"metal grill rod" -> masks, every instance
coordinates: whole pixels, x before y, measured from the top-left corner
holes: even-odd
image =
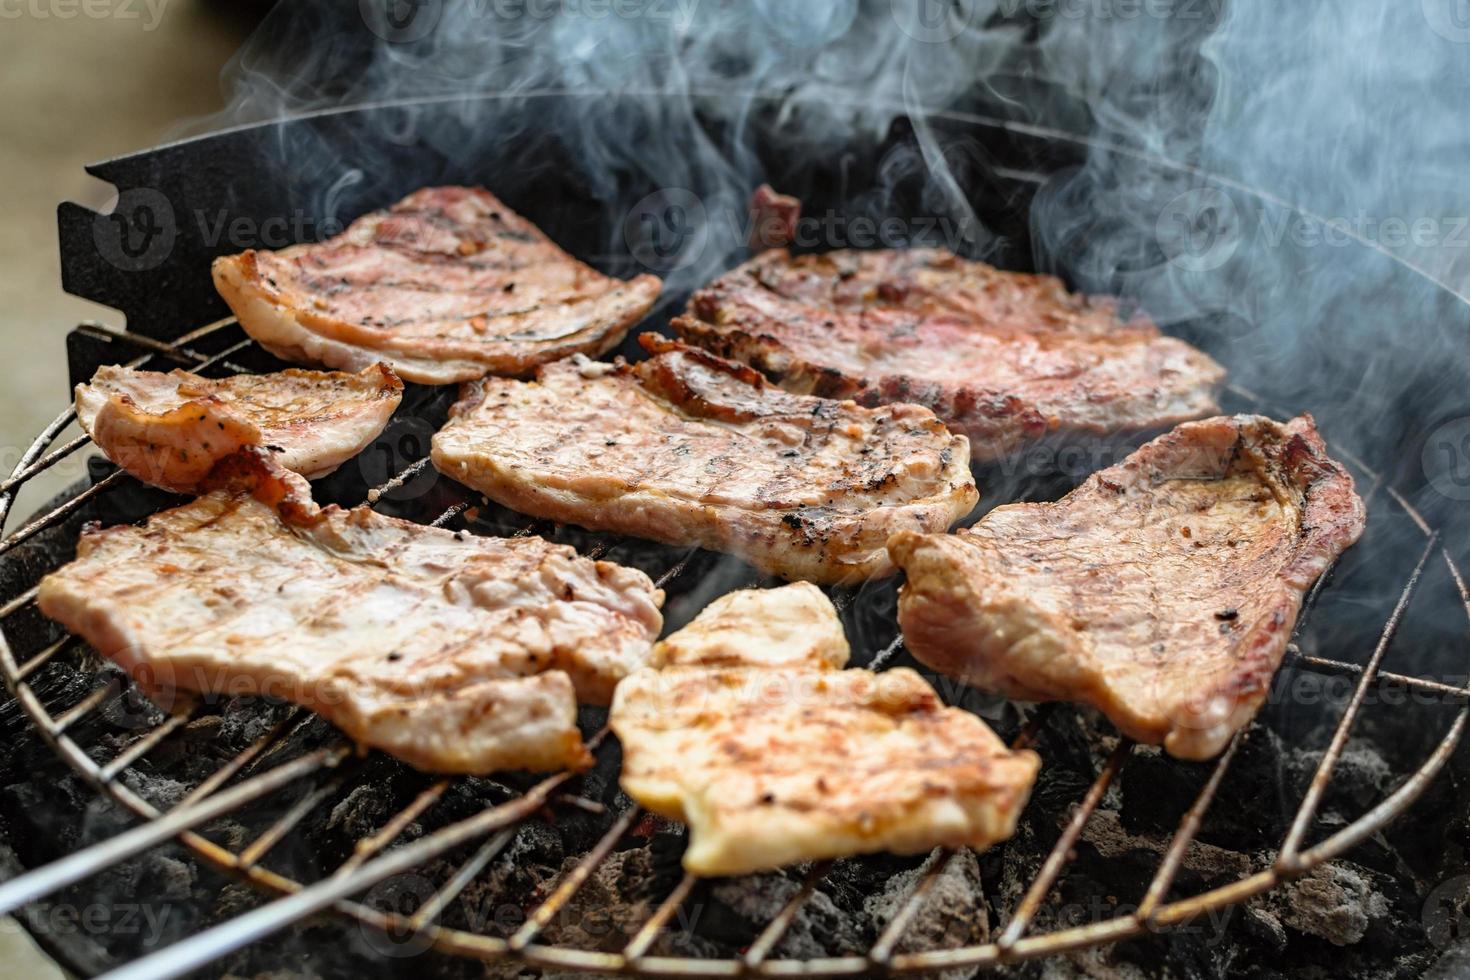
[[[820,861],[809,870],[797,892],[790,897],[776,916],[749,947],[742,961],[744,967],[749,970],[758,969],[790,928],[801,908],[810,897],[816,887],[831,869],[832,861]]]
[[[238,869],[245,870],[252,868],[293,829],[297,824],[331,796],[339,791],[347,780],[360,772],[361,767],[360,762],[351,773],[339,772],[324,784],[309,791],[239,853],[235,862]]]
[[[549,776],[520,797],[447,826],[434,835],[420,839],[368,861],[347,874],[330,877],[267,904],[104,975],[108,980],[165,980],[199,968],[251,942],[261,939],[309,915],[318,912],[391,876],[408,871],[452,849],[495,830],[518,822],[547,804],[552,792],[574,775],[568,771]]]
[[[1183,817],[1155,874],[1135,914],[1136,918],[1145,923],[1151,922],[1155,912],[1167,895],[1189,846],[1193,841],[1243,738],[1245,730],[1240,728],[1232,738],[1224,753],[1220,756],[1208,779]]]
[[[195,805],[178,807],[159,817],[0,885],[0,914],[8,913],[45,895],[90,876],[99,870],[165,842],[182,832],[224,815],[244,804],[278,789],[306,773],[335,766],[346,754],[346,749],[321,749],[288,763],[248,782],[232,788]]]
[[[1019,942],[1070,858],[1071,853],[1087,822],[1101,801],[1109,786],[1131,751],[1133,744],[1130,739],[1121,738],[1089,789],[1051,851],[996,943],[1001,950],[1009,950]]]
[[[414,913],[410,920],[410,925],[415,933],[421,932],[427,925],[437,919],[449,905],[511,841],[519,831],[518,824],[500,831],[479,848],[472,857],[457,869],[453,876],[439,889],[434,892]]]
[[[38,592],[38,587],[32,586],[5,604],[0,610],[0,620],[5,619],[24,608],[36,599]]]
[[[869,952],[869,959],[877,969],[886,969],[889,965],[896,945],[921,907],[924,899],[947,867],[954,854],[952,850],[945,848],[936,848],[927,861],[927,869],[903,905],[886,926]]]
[[[645,955],[672,917],[688,898],[699,879],[692,874],[686,872],[675,887],[625,947],[621,955],[625,962],[634,963]]]
[[[508,942],[509,948],[514,951],[522,950],[537,937],[566,903],[577,893],[593,872],[607,857],[641,812],[640,807],[632,806],[623,813],[588,853],[561,882],[549,897],[536,908]]]
[[[113,489],[129,475],[119,468],[46,514],[13,532],[0,543],[0,556],[4,555],[20,544],[41,532],[60,523],[68,516],[93,498]]]
[[[1295,870],[1300,860],[1299,850],[1303,839],[1316,813],[1322,797],[1369,689],[1370,684],[1401,621],[1438,539],[1437,533],[1432,533],[1382,632],[1378,643],[1363,670],[1362,675],[1314,775],[1295,818],[1279,850],[1276,867],[1283,870]]]

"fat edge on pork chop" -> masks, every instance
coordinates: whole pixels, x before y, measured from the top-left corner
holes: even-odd
[[[652,306],[662,289],[659,278],[645,274],[626,281],[603,275],[565,252],[530,222],[481,188],[439,187],[419,190],[386,210],[364,215],[333,239],[271,251],[251,250],[214,260],[215,286],[243,327],[260,345],[287,360],[356,371],[378,360],[388,361],[402,378],[416,383],[446,384],[491,374],[525,375],[541,364],[577,353],[598,354],[615,347]]]

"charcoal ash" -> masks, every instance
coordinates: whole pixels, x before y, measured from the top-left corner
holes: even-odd
[[[894,946],[894,953],[916,952],[928,949],[948,949],[987,943],[991,938],[991,926],[980,863],[972,851],[964,850],[955,854],[936,878],[919,905],[913,921]],[[882,889],[864,901],[864,911],[874,927],[880,930],[888,926],[905,904],[936,858],[932,858],[918,868],[894,875],[883,884]],[[973,971],[955,970],[939,974],[947,980],[959,980]]]

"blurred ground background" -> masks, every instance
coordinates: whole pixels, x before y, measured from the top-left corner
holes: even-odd
[[[148,147],[172,135],[182,120],[208,115],[221,109],[219,71],[249,31],[251,14],[264,4],[205,3],[200,0],[162,0],[82,6],[47,0],[26,0],[0,7],[0,90],[7,96],[0,106],[0,331],[0,354],[8,370],[0,384],[0,472],[8,473],[34,436],[69,401],[63,336],[80,318],[116,322],[116,314],[64,294],[60,286],[54,210],[61,200],[73,200],[98,209],[108,204],[111,190],[83,172],[86,163]],[[13,921],[0,919],[0,976],[38,980],[60,976]],[[18,502],[14,523],[84,471],[84,454],[76,454]]]

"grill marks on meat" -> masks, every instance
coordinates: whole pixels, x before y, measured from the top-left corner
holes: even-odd
[[[248,446],[270,447],[278,464],[311,479],[326,475],[360,452],[380,434],[401,400],[403,384],[385,364],[373,364],[357,375],[292,369],[276,373],[209,379],[179,369],[165,374],[111,366],[100,367],[90,382],[76,386],[75,403],[79,423],[110,460],[148,484],[179,492],[193,491],[218,461]]]
[[[904,404],[867,409],[856,404],[790,394],[766,383],[756,371],[646,333],[641,340],[654,356],[635,365],[564,361],[544,367],[534,383],[489,378],[465,386],[447,424],[433,439],[433,462],[442,472],[523,513],[595,529],[730,552],[775,575],[824,581],[854,580],[891,571],[883,543],[899,529],[941,532],[970,510],[977,499],[964,438],[950,434],[926,408]]]
[[[421,769],[460,773],[581,767],[592,761],[576,726],[577,699],[607,704],[618,681],[645,661],[661,626],[661,594],[640,571],[588,560],[540,538],[494,539],[426,527],[359,509],[315,508],[299,478],[268,467],[263,455],[233,457],[216,472],[234,481],[186,505],[156,514],[142,525],[84,532],[75,561],[42,580],[38,597],[42,611],[91,643],[160,700],[171,690],[265,694],[293,701],[328,718],[359,743],[384,750]]]
[[[355,370],[384,359],[406,380],[437,385],[491,374],[524,375],[544,363],[576,353],[598,354],[615,346],[656,301],[662,283],[648,274],[626,281],[607,277],[564,252],[533,225],[481,188],[443,187],[417,191],[389,209],[363,216],[332,240],[269,252],[251,250],[214,261],[215,285],[249,335],[284,359]]]
[[[1348,473],[1328,455],[1309,415],[1283,424],[1258,416],[1223,417],[1181,425],[1085,483],[1059,502],[998,507],[971,529],[949,537],[901,532],[888,547],[909,578],[900,595],[899,616],[909,650],[923,662],[986,689],[1021,698],[1074,700],[1097,706],[1126,734],[1185,759],[1205,759],[1217,754],[1261,706],[1285,649],[1306,590],[1362,532],[1366,514]]]
[[[685,870],[702,875],[738,875],[804,861],[876,852],[921,853],[938,846],[984,848],[1011,835],[1040,763],[1033,752],[1008,750],[980,719],[960,709],[947,708],[918,673],[902,668],[880,673],[842,669],[848,648],[833,606],[813,585],[803,583],[781,588],[728,594],[654,650],[653,668],[634,672],[617,690],[609,720],[625,752],[621,785],[632,798],[652,812],[689,823],[691,840],[683,860]]]
[[[968,435],[975,460],[992,460],[1050,432],[1106,434],[1155,428],[1217,412],[1214,395],[1225,371],[1204,353],[1161,333],[1146,319],[1120,320],[1113,300],[1072,294],[1054,277],[1005,272],[934,249],[843,251],[793,257],[783,250],[770,250],[693,294],[686,317],[675,318],[674,328],[683,339],[752,365],[793,391],[858,400],[869,405],[909,400],[930,408],[953,429]]]
[[[761,590],[752,589],[730,592],[708,604],[690,624],[655,645],[648,666],[660,669],[673,667],[794,669],[841,670],[849,661],[850,647],[828,597],[810,583],[796,583],[782,588]]]

